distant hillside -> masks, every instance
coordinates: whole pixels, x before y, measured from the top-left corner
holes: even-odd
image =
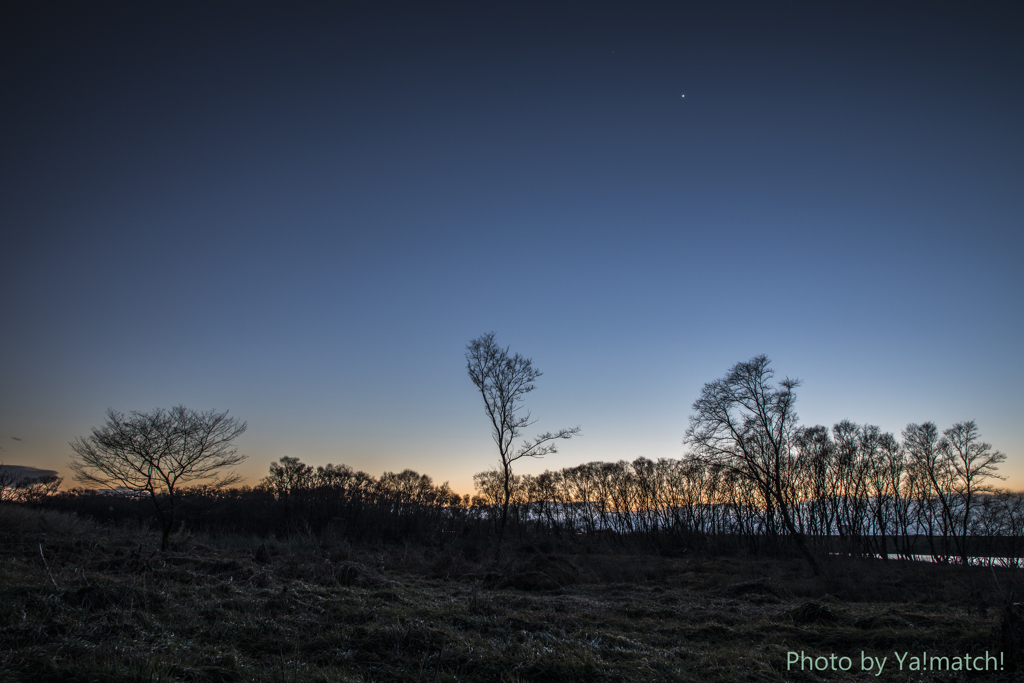
[[[13,465],[0,465],[0,476],[7,474],[13,476],[16,480],[35,479],[46,477],[58,476],[58,472],[51,470],[38,469],[33,467]]]

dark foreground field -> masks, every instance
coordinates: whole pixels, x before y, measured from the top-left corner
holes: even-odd
[[[1009,571],[835,558],[825,561],[821,578],[814,578],[801,561],[771,558],[686,556],[671,558],[606,553],[555,553],[511,541],[507,560],[496,566],[488,559],[467,560],[466,548],[355,548],[331,539],[266,540],[234,538],[177,537],[170,553],[154,553],[158,539],[148,533],[103,528],[73,516],[0,506],[0,681],[676,681],[1015,680],[1008,668],[1015,650],[1005,630],[1016,625],[1006,599],[1015,578]],[[861,671],[867,657],[887,658],[881,670]],[[928,666],[971,667],[971,671],[927,671]],[[925,671],[911,670],[914,658],[923,656]]]

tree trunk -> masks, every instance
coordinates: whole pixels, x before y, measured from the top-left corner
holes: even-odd
[[[495,563],[499,562],[501,557],[503,542],[506,526],[508,513],[509,501],[507,496],[502,507],[502,511],[498,533],[498,538],[496,546],[495,559]]]
[[[813,555],[806,546],[803,533],[796,529],[787,505],[780,501],[779,506],[783,518],[783,522],[790,534],[793,538],[799,551],[810,566],[814,576],[820,576],[820,569]]]
[[[169,536],[173,529],[176,517],[175,512],[175,500],[173,492],[168,494],[169,502],[169,510],[166,516],[162,519],[163,523],[161,546],[161,552],[166,552],[169,547]]]

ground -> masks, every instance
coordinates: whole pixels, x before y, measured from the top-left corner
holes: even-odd
[[[268,539],[178,535],[168,553],[155,552],[160,539],[142,529],[106,528],[69,515],[4,507],[0,517],[0,681],[679,681],[1014,680],[1008,666],[1015,652],[1005,652],[1002,671],[989,659],[989,671],[910,671],[914,656],[936,665],[961,666],[984,666],[985,651],[998,658],[1008,646],[1009,591],[1018,577],[1011,571],[835,557],[822,559],[822,576],[816,578],[799,559],[749,556],[714,557],[686,552],[671,558],[615,551],[547,552],[512,540],[501,563],[483,555],[472,560],[457,545],[355,547],[331,538]],[[867,657],[886,657],[880,676],[861,669]]]

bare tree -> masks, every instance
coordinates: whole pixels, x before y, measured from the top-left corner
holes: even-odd
[[[75,456],[69,465],[77,480],[83,483],[147,495],[152,499],[162,532],[161,551],[167,550],[170,534],[174,526],[178,488],[190,482],[207,482],[213,486],[227,486],[241,480],[238,475],[231,473],[218,478],[218,471],[241,463],[246,456],[238,454],[232,442],[246,430],[246,423],[213,410],[201,413],[178,405],[170,410],[156,409],[149,413],[133,412],[126,416],[111,409],[107,413],[106,423],[85,438],[80,437],[70,444]]]
[[[568,439],[580,434],[579,427],[544,433],[516,448],[513,443],[522,435],[524,429],[535,422],[528,411],[522,412],[524,396],[535,388],[533,382],[543,374],[534,368],[531,359],[524,358],[520,354],[510,355],[507,347],[503,349],[494,342],[495,333],[491,332],[471,341],[467,347],[466,357],[468,374],[484,400],[485,410],[492,427],[492,436],[499,450],[499,476],[501,483],[501,511],[498,546],[499,553],[507,522],[509,505],[514,487],[512,463],[523,458],[537,458],[557,452],[555,440]]]
[[[291,496],[298,495],[314,487],[315,472],[314,468],[301,462],[298,457],[282,456],[279,463],[272,462],[270,466],[270,474],[262,479],[257,486],[271,492],[277,497],[285,499]]]
[[[720,464],[756,486],[769,509],[775,508],[785,528],[815,574],[819,574],[819,567],[794,522],[794,501],[791,494],[795,489],[793,478],[799,470],[793,446],[797,417],[793,408],[796,397],[793,389],[800,384],[799,380],[786,378],[776,388],[769,382],[774,375],[768,356],[760,355],[748,361],[735,364],[724,378],[705,384],[699,398],[692,406],[695,414],[690,416],[684,440],[693,450],[693,456],[711,464]]]
[[[980,441],[980,437],[975,421],[957,423],[943,433],[944,437],[939,444],[939,448],[947,462],[952,473],[952,488],[957,500],[959,511],[958,524],[954,534],[959,540],[960,559],[963,565],[968,565],[968,544],[969,526],[976,507],[978,494],[990,492],[992,488],[982,482],[990,478],[1004,479],[996,472],[997,465],[1005,460],[1006,456],[998,451],[993,451],[991,445]]]
[[[922,424],[910,423],[903,432],[903,443],[918,485],[916,492],[916,512],[919,526],[926,525],[928,542],[934,557],[948,562],[950,554],[949,540],[958,525],[956,521],[957,510],[953,498],[953,484],[954,474],[948,455],[943,448],[938,430],[934,423],[926,422]],[[941,548],[934,547],[937,532],[941,532]]]

